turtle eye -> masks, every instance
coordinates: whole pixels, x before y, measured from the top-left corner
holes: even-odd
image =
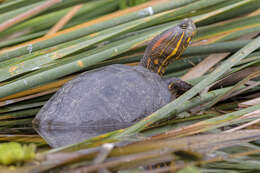
[[[187,29],[188,25],[187,27],[187,24],[183,23],[179,25],[181,26],[180,27],[183,29]]]

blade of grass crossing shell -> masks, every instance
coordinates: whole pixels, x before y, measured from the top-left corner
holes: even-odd
[[[134,125],[126,129],[123,133],[118,135],[117,137],[122,137],[125,135],[129,136],[130,135],[139,132],[144,129],[144,128],[157,121],[170,116],[172,112],[175,112],[177,107],[178,107],[191,98],[218,79],[220,77],[232,67],[249,54],[255,50],[260,47],[260,36],[258,36],[258,37],[241,49],[225,61],[217,68],[211,73],[203,80],[175,100],[168,104],[162,108],[156,111],[150,115]]]
[[[99,145],[108,141],[112,141],[114,142],[118,141],[114,136],[120,135],[120,133],[125,131],[125,129],[121,129],[113,132],[113,135],[111,135],[112,132],[104,134],[100,136],[94,137],[84,141],[84,142],[77,144],[69,146],[66,146],[62,148],[52,150],[54,151],[52,152],[63,151],[73,151],[84,148],[92,147],[97,145],[98,144]],[[199,98],[199,96],[194,98],[189,101],[184,102],[181,106],[177,107],[173,113],[173,115],[177,115],[179,113],[184,111],[189,110],[189,109],[205,103],[211,100],[217,96],[224,93],[224,92],[228,91],[230,87],[226,88],[225,88],[212,91],[208,93],[202,94]],[[131,136],[125,136],[120,139],[122,139],[130,137]],[[97,140],[99,142],[96,144]]]

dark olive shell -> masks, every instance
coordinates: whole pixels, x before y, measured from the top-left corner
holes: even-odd
[[[157,74],[141,66],[137,66],[133,67],[119,64],[115,64],[94,70],[85,72],[76,78],[67,83],[47,102],[34,119],[34,123],[42,127],[47,125],[48,128],[58,126],[87,126],[100,127],[118,125],[121,127],[125,124],[127,126],[144,117],[147,116],[172,100],[172,96],[165,81]]]

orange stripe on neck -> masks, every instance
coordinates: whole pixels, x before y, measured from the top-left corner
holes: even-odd
[[[153,51],[160,46],[162,41],[166,39],[168,36],[169,38],[169,34],[171,33],[166,33],[153,45],[152,50]]]

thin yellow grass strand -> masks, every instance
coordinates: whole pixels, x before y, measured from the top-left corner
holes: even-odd
[[[57,88],[61,86],[67,82],[75,77],[75,75],[71,76],[70,76],[66,78],[62,79],[58,81],[53,82],[43,85],[30,89],[16,93],[16,94],[11,95],[1,98],[0,97],[0,102],[1,102],[12,99],[18,98],[29,95],[41,92],[55,88]]]
[[[0,32],[4,31],[5,29],[9,28],[9,27],[14,25],[31,17],[37,14],[51,6],[57,3],[61,2],[61,0],[49,0],[42,4],[22,14],[21,14],[14,18],[10,19],[5,22],[1,24],[0,25]]]
[[[140,5],[129,8],[112,13],[98,18],[81,24],[75,26],[58,32],[50,35],[48,36],[44,36],[40,38],[35,39],[30,41],[19,44],[12,47],[5,48],[1,50],[0,49],[0,54],[10,51],[32,44],[42,41],[47,40],[60,35],[63,34],[67,33],[83,28],[88,27],[95,24],[109,20],[114,18],[120,16],[127,14],[131,12],[134,12],[147,7],[158,4],[158,3],[162,3],[162,1],[165,2],[170,0],[154,0]]]
[[[69,12],[56,23],[45,36],[48,36],[57,32],[63,28],[73,17],[80,9],[83,5],[81,4],[79,5],[77,5],[72,8]]]

